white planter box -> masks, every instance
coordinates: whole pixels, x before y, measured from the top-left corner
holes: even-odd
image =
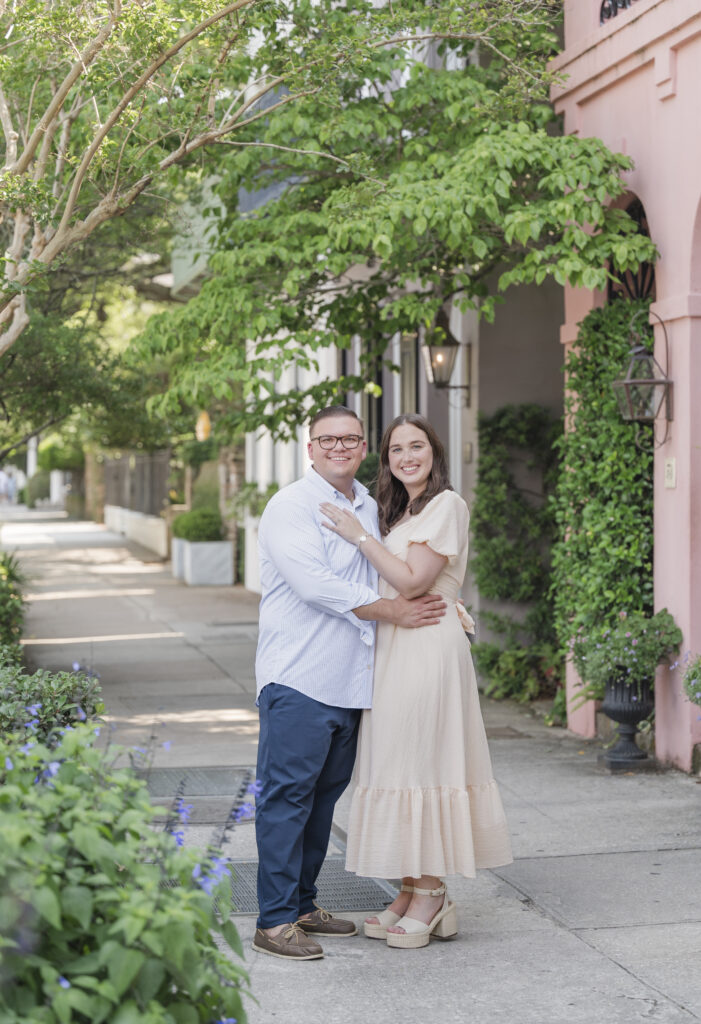
[[[225,586],[233,584],[233,545],[231,541],[204,542],[193,542],[183,541],[184,547],[184,579],[187,585],[216,585]]]
[[[181,538],[173,537],[171,541],[171,570],[172,574],[175,579],[184,579],[184,566],[185,546],[187,542]]]

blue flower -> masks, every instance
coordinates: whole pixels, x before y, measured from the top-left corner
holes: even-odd
[[[202,872],[202,868],[200,863],[198,862],[194,867],[192,871],[192,876],[193,880],[197,880],[200,876]]]
[[[193,804],[184,804],[181,798],[176,802],[175,809],[181,822],[185,824],[189,821],[193,807]]]
[[[81,669],[80,663],[76,661],[75,660],[72,664],[72,670],[75,672],[79,672]]]
[[[232,1017],[228,1018],[221,1018],[217,1020],[216,1024],[237,1024],[237,1019]]]
[[[5,770],[10,771],[14,768],[13,763],[10,757],[6,755],[5,762]]]
[[[31,716],[36,716],[39,710],[41,709],[42,705],[41,703],[35,703],[26,707],[26,711],[30,713]]]
[[[58,982],[61,987],[65,989],[69,989],[71,987],[71,983],[63,976],[59,976]]]
[[[167,740],[162,743],[162,747],[167,751],[169,751],[171,746],[171,740]]]
[[[256,797],[259,796],[262,791],[263,785],[260,780],[255,780],[254,782],[250,783],[247,787],[246,791],[247,793]]]
[[[78,705],[76,707],[76,714],[77,718],[81,721],[85,721],[87,718],[87,716],[83,709]]]
[[[35,743],[29,741],[23,745],[19,748],[22,753],[27,754],[35,745]]]
[[[172,832],[173,837],[175,840],[178,847],[182,847],[184,844],[184,831],[180,830]]]
[[[62,764],[58,761],[54,761],[49,763],[46,769],[45,774],[49,777],[54,777],[58,772]]]
[[[254,814],[254,808],[252,804],[248,802],[244,802],[234,813],[234,821],[238,822],[252,818]]]

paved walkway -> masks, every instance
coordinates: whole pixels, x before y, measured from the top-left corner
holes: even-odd
[[[249,1009],[250,1024],[343,1024],[395,1019],[403,1024],[564,1024],[630,1024],[647,1021],[675,1024],[701,1020],[701,789],[695,779],[676,772],[610,776],[597,767],[598,744],[582,742],[560,729],[548,729],[523,707],[484,701],[494,765],[512,830],[516,860],[510,868],[481,872],[476,880],[450,879],[450,891],[460,910],[459,939],[415,951],[393,950],[363,937],[327,942],[325,960],[295,965],[247,952],[255,1003]],[[92,523],[71,522],[55,513],[4,509],[1,545],[18,553],[29,577],[26,652],[32,664],[58,669],[78,661],[99,671],[110,721],[120,744],[151,747],[165,783],[168,769],[199,769],[210,790],[195,800],[195,819],[187,834],[188,843],[207,844],[225,816],[233,795],[220,780],[255,764],[257,721],[252,690],[257,598],[240,588],[190,588],[171,579],[166,565]],[[243,823],[229,836],[224,851],[236,862],[256,859],[252,825]],[[329,865],[339,867],[347,802],[339,804]],[[250,913],[236,921],[247,947],[255,925]]]

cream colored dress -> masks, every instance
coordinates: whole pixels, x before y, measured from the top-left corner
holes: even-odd
[[[350,813],[346,868],[360,875],[391,878],[457,874],[473,877],[477,868],[502,866],[512,861],[510,841],[502,805],[492,770],[469,645],[458,617],[456,602],[466,569],[469,515],[465,501],[453,491],[445,491],[433,498],[421,513],[396,526],[384,540],[389,551],[405,560],[410,543],[425,543],[449,559],[430,591],[444,595],[449,607],[438,625],[409,630],[384,623],[378,625],[372,709],[362,715]],[[398,593],[382,579],[380,596],[392,598]]]

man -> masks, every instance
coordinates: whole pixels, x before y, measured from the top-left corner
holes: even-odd
[[[257,771],[262,790],[256,801],[256,835],[259,856],[258,895],[260,911],[252,948],[284,959],[307,960],[323,957],[323,950],[313,936],[339,937],[357,934],[353,922],[337,919],[315,905],[316,880],[327,851],[335,803],[348,784],[352,772],[361,710],[371,706],[375,621],[387,621],[408,628],[438,623],[446,604],[437,594],[412,599],[379,599],[376,572],[358,549],[322,526],[321,502],[332,501],[353,511],[371,536],[379,538],[376,503],[354,476],[366,453],[362,421],[349,409],[336,405],[322,410],[311,420],[308,450],[312,465],[304,477],[278,492],[267,505],[260,522],[259,541],[262,594],[256,670],[260,721],[260,734]]]

